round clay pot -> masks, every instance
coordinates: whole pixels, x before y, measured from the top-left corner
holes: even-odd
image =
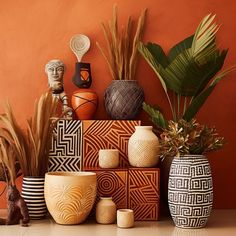
[[[112,119],[121,120],[125,120],[134,119],[138,114],[141,110],[143,101],[144,101],[144,92],[142,88],[141,88],[136,80],[113,80],[106,90],[104,96],[105,107],[108,114]]]
[[[73,109],[78,119],[83,120],[88,120],[92,119],[97,109],[98,103],[98,98],[97,93],[90,89],[80,89],[78,90],[77,90],[73,93],[71,102],[72,106]]]
[[[66,225],[71,224],[79,224],[85,221],[91,210],[93,206],[95,200],[96,194],[96,173],[90,172],[48,172],[45,176],[45,199],[48,210],[52,216],[56,223]]]
[[[131,166],[138,167],[153,167],[157,165],[159,161],[159,148],[160,150],[158,138],[152,131],[153,126],[135,126],[135,131],[130,138],[128,144],[128,159]]]
[[[96,221],[101,224],[111,224],[115,222],[116,218],[116,204],[113,202],[112,197],[100,197],[100,199],[96,206]]]
[[[104,168],[117,168],[119,165],[119,150],[117,149],[100,149],[99,152],[99,167]]]

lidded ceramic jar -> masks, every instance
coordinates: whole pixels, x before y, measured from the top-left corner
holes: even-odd
[[[159,161],[159,148],[160,150],[158,138],[152,131],[153,127],[151,126],[135,126],[135,131],[130,138],[128,144],[128,159],[131,166],[138,167],[153,167],[157,165]]]
[[[101,224],[111,224],[115,222],[116,218],[116,205],[112,199],[112,197],[100,197],[100,199],[96,206],[96,221]]]

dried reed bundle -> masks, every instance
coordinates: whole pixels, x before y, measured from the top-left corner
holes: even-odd
[[[45,172],[47,171],[49,154],[49,150],[51,142],[52,131],[55,123],[58,118],[56,118],[56,110],[58,102],[57,98],[53,97],[51,91],[49,91],[41,96],[39,100],[36,101],[35,105],[34,116],[27,121],[27,132],[22,131],[17,123],[12,111],[11,106],[7,102],[4,114],[0,115],[0,124],[2,131],[0,137],[2,137],[11,145],[15,147],[16,156],[19,162],[24,176],[44,176]]]
[[[16,174],[15,166],[16,160],[16,153],[14,149],[14,146],[10,145],[4,138],[0,138],[0,164],[2,168],[3,173],[2,174],[3,180],[7,182],[8,186],[10,185],[15,186]]]
[[[129,80],[134,79],[135,75],[136,68],[138,56],[138,42],[140,41],[143,34],[144,25],[146,14],[146,9],[142,12],[139,18],[137,27],[136,32],[134,37],[132,37],[132,32],[133,22],[130,16],[125,27],[119,32],[118,24],[117,9],[116,4],[113,8],[113,12],[112,21],[109,21],[108,26],[103,23],[101,24],[103,32],[106,41],[107,47],[106,51],[97,41],[96,43],[98,47],[105,59],[108,65],[111,75],[114,80],[122,80],[120,79]]]
[[[33,117],[27,121],[27,145],[30,159],[28,164],[29,166],[29,175],[34,176],[40,176],[44,175],[47,170],[48,166],[49,152],[52,137],[52,133],[55,123],[58,118],[56,118],[56,111],[58,102],[57,98],[53,97],[51,93],[46,93],[41,96],[35,103],[35,109]]]

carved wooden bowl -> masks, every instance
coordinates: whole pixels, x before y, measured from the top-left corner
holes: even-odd
[[[85,221],[91,210],[93,206],[95,200],[96,194],[96,173],[90,172],[85,172],[50,172],[46,173],[45,178],[45,199],[48,210],[52,216],[56,223],[66,225],[79,224]]]

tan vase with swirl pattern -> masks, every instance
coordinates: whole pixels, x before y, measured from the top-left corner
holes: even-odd
[[[158,138],[152,131],[153,126],[135,126],[135,130],[134,134],[130,137],[128,144],[128,159],[131,166],[138,167],[153,167],[157,165],[159,161],[159,148],[160,150]]]
[[[95,200],[96,194],[96,173],[90,172],[48,172],[45,176],[45,199],[47,207],[49,211],[56,223],[66,225],[79,224],[85,221],[91,210],[93,206]]]

